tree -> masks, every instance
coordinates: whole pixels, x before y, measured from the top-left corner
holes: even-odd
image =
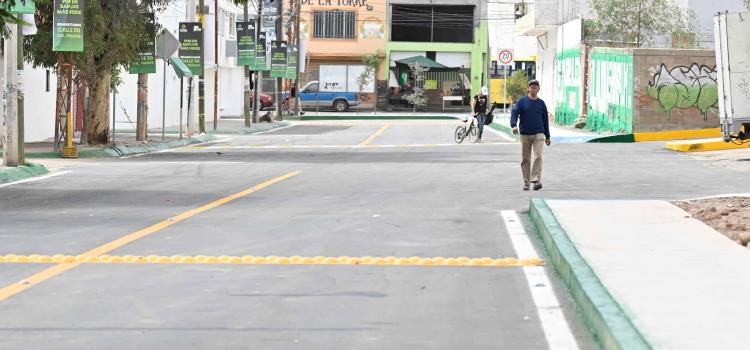
[[[90,89],[89,100],[89,108],[87,114],[87,139],[89,144],[108,144],[109,114],[109,92],[111,87],[120,84],[120,71],[136,58],[141,36],[146,35],[146,20],[142,14],[146,12],[155,12],[164,8],[171,0],[87,0],[84,6],[84,52],[70,54],[75,68],[75,77],[77,81],[84,81]],[[38,31],[37,35],[25,38],[25,49],[26,59],[32,62],[35,67],[58,68],[60,55],[52,49],[53,0],[36,0],[37,10],[36,19]]]
[[[598,45],[619,46],[631,46],[640,47],[652,45],[661,37],[677,38],[674,46],[691,47],[695,45],[696,20],[693,11],[683,8],[676,4],[674,0],[590,0],[590,6],[595,18],[585,21],[584,28],[584,37],[587,42]]]
[[[15,0],[3,0],[0,4],[0,37],[7,37],[8,34],[7,27],[8,24],[15,24],[19,23],[20,17],[15,16],[14,14],[10,12],[11,8],[15,5]]]
[[[362,57],[362,62],[365,66],[365,70],[357,77],[357,82],[360,92],[372,81],[376,79],[376,75],[377,69],[379,62],[378,54],[370,54]],[[377,102],[377,85],[375,88],[375,99]]]
[[[415,62],[409,65],[410,70],[412,74],[414,81],[414,85],[412,93],[404,97],[413,106],[413,110],[416,111],[416,108],[422,107],[427,105],[427,99],[425,95],[424,86],[426,75],[427,68],[426,68]]]
[[[512,103],[516,102],[518,98],[526,95],[528,90],[528,77],[526,71],[522,70],[516,70],[508,80],[506,88],[507,93]]]

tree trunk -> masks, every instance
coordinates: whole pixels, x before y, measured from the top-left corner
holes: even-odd
[[[138,74],[137,95],[137,115],[136,138],[137,141],[145,141],[148,137],[147,133],[148,99],[147,101],[148,93],[148,74]]]
[[[109,94],[111,83],[111,74],[108,72],[100,72],[92,83],[89,97],[90,99],[89,103],[87,132],[88,142],[91,145],[102,145],[108,143],[109,120]]]

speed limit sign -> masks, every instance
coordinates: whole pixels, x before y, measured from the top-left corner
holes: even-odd
[[[505,66],[514,64],[513,63],[514,56],[513,53],[513,49],[501,49],[499,52],[498,57],[498,61],[501,65]]]

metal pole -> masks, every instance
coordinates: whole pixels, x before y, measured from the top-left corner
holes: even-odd
[[[113,88],[112,95],[113,93],[113,102],[112,106],[113,114],[112,120],[113,124],[112,133],[112,143],[115,144],[116,126],[116,97],[117,93],[116,88]]]
[[[184,79],[180,76],[180,105],[179,122],[178,126],[179,132],[179,139],[182,139],[182,134],[183,136],[182,130],[183,110],[183,102],[184,88],[183,83]]]
[[[214,87],[213,110],[214,114],[213,129],[215,131],[217,130],[218,116],[218,97],[219,75],[219,43],[218,45],[219,38],[218,34],[219,24],[219,0],[215,0],[214,5],[215,3],[214,19],[215,17],[214,53],[214,57],[216,65],[215,69],[214,82]]]
[[[259,96],[262,90],[262,70],[256,71],[254,88],[252,122],[257,124],[259,120],[258,116],[259,106]],[[258,40],[258,36],[262,29],[262,0],[257,0],[257,7],[256,26],[255,41],[257,46]],[[257,55],[257,49],[256,52]]]
[[[198,111],[199,133],[205,133],[205,83],[204,79],[205,75],[205,64],[203,61],[203,74],[199,75],[198,80]],[[203,38],[202,43],[205,51],[205,16],[204,0],[199,0],[199,5],[198,10],[199,20],[201,23],[201,35]]]
[[[283,0],[277,0],[277,8],[276,31],[276,40],[281,41],[283,38],[282,28],[283,16]],[[282,78],[276,78],[276,89],[275,93],[276,99],[276,114],[277,120],[282,120],[281,96],[282,86]]]
[[[165,139],[165,125],[166,103],[166,81],[167,63],[166,59],[163,59],[163,95],[162,122],[162,141],[166,140]]]
[[[296,39],[296,48],[297,46],[296,54],[297,58],[296,63],[296,72],[294,84],[294,88],[296,93],[295,100],[295,104],[294,115],[299,117],[301,108],[299,98],[300,94],[299,87],[300,71],[301,39],[302,35],[300,31],[301,9],[301,0],[297,0],[296,13],[295,33]]]
[[[250,89],[250,83],[252,79],[249,68],[248,66],[244,66],[244,79],[243,110],[243,114],[245,122],[245,127],[252,127],[252,116],[250,110],[250,103],[252,96]],[[249,24],[248,13],[248,6],[247,1],[243,7],[243,21]],[[256,30],[257,33],[257,27]]]
[[[4,125],[4,142],[3,153],[4,165],[15,167],[19,166],[18,151],[18,128],[17,109],[18,105],[16,80],[16,68],[13,62],[16,62],[17,38],[16,32],[18,26],[10,25],[7,28],[10,35],[5,39],[6,47],[5,53],[6,55],[6,95],[7,93],[6,103]]]
[[[24,45],[23,27],[20,23],[17,26],[17,74],[17,114],[18,141],[17,145],[18,149],[18,165],[25,165],[24,134],[24,62],[23,43]]]
[[[507,74],[508,70],[508,66],[503,66],[504,76],[504,85],[503,83],[504,91],[504,97],[505,107],[505,111],[507,114],[508,107],[510,104],[507,97],[507,87],[508,79]]]

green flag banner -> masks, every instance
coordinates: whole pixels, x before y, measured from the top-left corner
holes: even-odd
[[[15,6],[10,9],[10,13],[21,14],[31,14],[35,13],[35,4],[34,0],[15,0]]]
[[[135,61],[131,65],[129,69],[129,74],[151,74],[156,73],[155,50],[155,24],[154,13],[145,13],[144,17],[146,21],[146,35],[141,40],[138,56]]]
[[[289,46],[287,52],[286,79],[295,80],[297,71],[297,62],[298,48],[295,46]]]
[[[237,66],[248,66],[253,67],[255,64],[256,56],[255,33],[255,22],[236,22],[237,34],[237,41],[238,51]]]
[[[179,22],[179,40],[181,44],[178,55],[181,60],[186,64],[194,76],[199,76],[203,75],[204,60],[203,43],[203,30],[201,22]]]
[[[255,71],[267,71],[268,69],[267,65],[266,52],[266,36],[265,32],[258,33],[258,38],[257,42],[256,49],[255,65],[251,69]]]
[[[54,0],[53,27],[53,51],[60,52],[84,52],[83,24],[83,16],[84,0]]]
[[[271,78],[286,78],[287,62],[287,41],[272,41],[271,54]]]

